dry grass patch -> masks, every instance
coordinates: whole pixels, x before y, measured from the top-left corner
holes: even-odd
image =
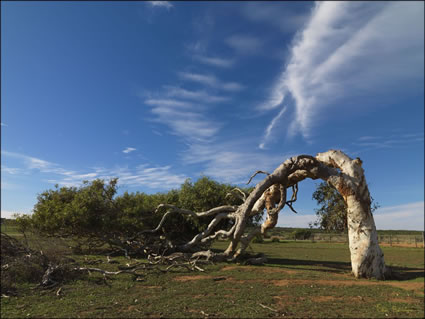
[[[226,266],[221,269],[221,271],[230,271],[234,270],[249,271],[260,273],[279,273],[292,274],[296,274],[300,271],[284,269],[272,267],[267,267],[261,266],[263,267],[253,266],[244,266],[236,265],[234,266]]]
[[[186,275],[184,276],[177,276],[173,278],[174,281],[178,281],[182,282],[193,281],[209,279],[212,279],[213,277],[214,276],[204,275],[197,275],[189,276],[191,275]]]
[[[413,290],[424,291],[424,283],[418,282],[402,282],[382,281],[378,282],[365,280],[312,280],[300,280],[275,280],[271,282],[277,286],[287,286],[291,284],[296,285],[318,285],[341,286],[371,286],[384,285],[391,286],[407,290]]]

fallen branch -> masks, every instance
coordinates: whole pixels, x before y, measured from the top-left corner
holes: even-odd
[[[274,312],[278,312],[279,311],[272,308],[267,306],[260,303],[258,303],[262,308],[267,309]]]

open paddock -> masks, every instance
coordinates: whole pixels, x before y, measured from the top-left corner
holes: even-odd
[[[249,252],[264,252],[269,259],[265,266],[251,266],[228,263],[218,263],[205,266],[205,272],[191,272],[184,269],[171,269],[168,273],[151,272],[141,281],[133,281],[130,275],[111,276],[105,284],[101,274],[93,273],[84,279],[72,281],[50,290],[31,289],[36,285],[22,284],[20,296],[1,297],[1,316],[5,318],[32,317],[42,318],[55,317],[156,317],[242,317],[247,318],[282,317],[302,317],[321,318],[344,317],[366,318],[399,317],[424,318],[424,249],[412,247],[383,247],[386,263],[394,269],[394,279],[381,281],[363,279],[357,280],[351,275],[348,245],[341,243],[311,242],[270,242],[251,244]],[[120,257],[113,257],[120,264],[107,264],[105,255],[71,255],[82,264],[100,260],[96,267],[109,270],[117,270],[119,265],[136,262]],[[225,249],[227,242],[216,242],[212,248],[219,250]]]

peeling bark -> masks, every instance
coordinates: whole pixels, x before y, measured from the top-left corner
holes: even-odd
[[[356,278],[362,277],[384,279],[387,272],[382,252],[378,244],[378,239],[375,225],[371,210],[370,194],[365,179],[361,160],[358,158],[353,160],[341,151],[331,150],[324,153],[319,153],[315,157],[308,155],[301,155],[293,157],[285,161],[270,174],[263,171],[257,171],[251,178],[260,172],[268,175],[257,185],[247,198],[243,192],[241,198],[245,201],[239,206],[223,206],[212,209],[206,212],[196,213],[169,205],[160,205],[158,209],[164,207],[168,209],[158,227],[150,232],[158,231],[163,223],[167,215],[173,212],[192,215],[197,218],[205,216],[215,216],[205,231],[197,235],[188,243],[180,247],[183,250],[193,249],[197,244],[213,239],[219,236],[230,239],[230,243],[224,254],[230,257],[236,258],[245,251],[252,239],[259,234],[265,235],[266,231],[274,227],[277,223],[279,213],[286,204],[296,213],[292,206],[296,200],[298,188],[298,183],[306,178],[325,180],[339,191],[347,205],[349,243],[351,256],[352,272]],[[267,219],[262,225],[247,235],[243,235],[249,217],[260,213],[265,209],[267,210]],[[234,220],[234,225],[228,230],[220,230],[213,232],[219,221],[226,218]],[[292,188],[293,192],[291,200],[287,201],[287,188]],[[239,244],[239,249],[235,250]]]

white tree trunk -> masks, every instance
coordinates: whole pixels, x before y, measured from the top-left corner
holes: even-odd
[[[295,200],[287,201],[287,188],[292,187],[296,198],[296,185],[306,178],[323,179],[336,188],[342,195],[347,205],[349,244],[351,256],[352,272],[356,278],[362,277],[384,279],[387,272],[382,252],[378,244],[378,239],[373,217],[371,211],[371,201],[360,158],[353,160],[341,151],[330,150],[324,153],[320,153],[315,157],[304,155],[295,156],[287,160],[261,181],[239,207],[231,206],[224,206],[201,213],[195,213],[168,205],[161,205],[173,211],[192,215],[198,217],[216,215],[215,219],[211,222],[206,231],[196,236],[193,240],[182,247],[184,249],[191,249],[197,243],[215,238],[220,235],[231,239],[230,243],[224,255],[236,257],[244,252],[252,238],[259,233],[265,234],[266,230],[274,227],[277,223],[279,213],[286,203],[292,208],[291,203]],[[267,218],[261,227],[255,229],[249,234],[243,236],[246,224],[249,217],[262,212],[267,207]],[[229,218],[234,220],[234,225],[229,231],[219,230],[211,235],[214,228],[222,218]],[[238,251],[235,250],[240,242],[240,247]],[[166,214],[161,222],[165,219]]]
[[[334,166],[340,170],[338,177],[333,175],[328,178],[328,182],[334,186],[342,195],[347,205],[347,219],[349,241],[349,245],[351,256],[352,271],[356,278],[363,277],[372,277],[378,279],[384,279],[387,272],[385,265],[383,254],[379,246],[377,233],[375,224],[371,210],[371,202],[370,195],[365,178],[361,160],[358,158],[353,160],[340,151],[334,151],[332,150],[325,153],[319,153],[316,157],[318,160],[329,166]]]

